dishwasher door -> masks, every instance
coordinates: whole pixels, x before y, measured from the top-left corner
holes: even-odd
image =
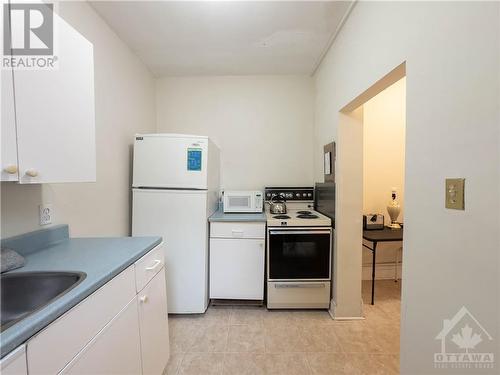
[[[250,239],[210,238],[210,299],[230,299],[263,300],[264,296],[264,281],[265,239]]]

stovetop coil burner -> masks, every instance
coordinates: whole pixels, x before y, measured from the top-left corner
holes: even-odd
[[[275,215],[277,216],[273,216],[273,218],[278,219],[290,219],[291,217],[287,215]]]
[[[306,219],[314,219],[320,217],[314,214],[308,213],[310,214],[301,214],[297,215],[297,218]]]
[[[302,211],[297,211],[297,214],[308,215],[312,215],[311,211],[308,211],[304,210]]]

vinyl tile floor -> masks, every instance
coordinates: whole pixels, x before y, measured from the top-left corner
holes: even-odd
[[[400,301],[401,283],[390,280],[378,280],[376,284],[375,306],[369,305],[371,282],[363,282],[364,320],[352,321],[333,321],[325,310],[268,310],[264,307],[210,307],[204,315],[169,315],[170,359],[164,374],[170,375],[193,374],[199,375],[280,374],[286,375],[327,374],[399,374]]]

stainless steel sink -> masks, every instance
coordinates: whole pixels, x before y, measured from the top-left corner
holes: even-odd
[[[79,272],[28,272],[22,273],[3,274],[0,278],[1,286],[1,320],[0,331],[2,331],[34,312],[42,308],[55,299],[66,293],[85,279],[86,274]]]

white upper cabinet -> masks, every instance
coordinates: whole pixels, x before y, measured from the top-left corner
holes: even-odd
[[[14,98],[13,75],[12,69],[5,68],[1,70],[1,156],[1,163],[0,167],[1,171],[1,181],[18,181],[18,176],[17,146],[16,139],[16,132],[15,113]],[[3,43],[4,38],[3,31],[5,27],[0,27],[0,39]],[[3,4],[0,8],[0,16],[3,21]]]
[[[14,103],[14,98],[12,74],[12,70],[5,69],[1,71],[1,181],[18,181],[18,166],[17,153],[16,130]]]
[[[14,83],[15,117],[17,140],[15,146],[12,139],[3,137],[4,129],[4,115],[2,115],[2,169],[5,169],[3,150],[17,148],[19,183],[93,182],[96,178],[95,129],[93,45],[54,12],[53,16],[54,28],[54,52],[57,62],[54,69],[44,69],[29,70],[13,69]],[[13,36],[23,26],[22,22],[17,23],[13,19],[12,24]],[[2,81],[2,94],[5,86]]]

